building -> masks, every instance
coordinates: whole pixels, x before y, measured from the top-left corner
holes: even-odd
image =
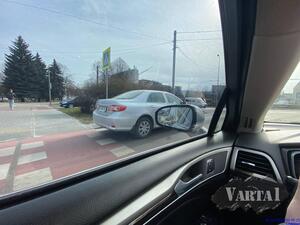
[[[129,69],[125,71],[117,73],[110,75],[110,80],[118,80],[118,79],[129,83],[138,84],[139,82],[139,71],[135,68],[133,69]]]
[[[143,87],[143,89],[150,89],[154,87],[163,87],[163,84],[157,81],[150,80],[144,79],[140,80],[139,81],[139,86]]]
[[[294,94],[292,93],[284,93],[284,92],[280,94],[276,99],[273,105],[273,106],[277,107],[278,106],[286,106],[295,105],[295,101]]]
[[[157,81],[142,79],[143,80],[139,80],[139,87],[140,89],[157,90],[164,91],[172,93],[172,87],[169,85],[165,85]],[[183,99],[184,99],[183,91],[181,86],[175,86],[175,95],[180,98]]]
[[[293,94],[294,104],[299,105],[300,105],[300,83],[299,81],[293,89]]]
[[[128,71],[130,68],[128,64],[120,57],[118,57],[118,58],[114,60],[111,64],[111,69],[109,73],[112,74],[119,74],[117,73]]]
[[[224,85],[212,85],[212,89],[210,90],[212,90],[212,94],[216,96],[219,96],[219,98],[222,94],[226,86]]]

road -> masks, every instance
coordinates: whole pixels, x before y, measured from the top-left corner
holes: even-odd
[[[134,154],[193,136],[200,134],[193,132],[186,133],[168,129],[158,129],[154,130],[150,137],[143,139],[136,139],[127,133],[117,133],[109,131],[103,128],[97,128],[92,125],[85,125],[73,118],[49,106],[45,103],[18,103],[14,111],[9,111],[6,103],[0,103],[0,122],[1,126],[0,133],[0,195],[24,189],[45,183],[98,166]],[[205,127],[207,128],[213,112],[214,108],[209,108],[205,110]]]

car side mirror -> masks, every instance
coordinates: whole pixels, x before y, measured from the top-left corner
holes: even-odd
[[[191,105],[172,105],[170,106],[166,106],[159,108],[156,112],[155,119],[156,117],[156,123],[161,126],[175,129],[183,131],[189,131],[196,127],[202,128],[204,121],[204,113],[199,107]]]

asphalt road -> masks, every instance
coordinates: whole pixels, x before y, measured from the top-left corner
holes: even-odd
[[[109,131],[103,128],[97,128],[93,125],[85,125],[73,118],[49,106],[45,103],[35,103],[17,104],[14,111],[8,111],[8,105],[4,103],[0,103],[0,122],[1,126],[0,133],[0,195],[24,189],[56,180],[66,176],[78,173],[137,153],[184,139],[200,134],[199,132],[181,132],[169,129],[155,129],[149,138],[141,139],[137,139],[126,133],[117,133]],[[205,116],[204,128],[208,128],[214,109],[208,108],[204,110]]]
[[[200,134],[196,132],[186,133],[168,129],[158,129],[154,130],[150,137],[143,139],[137,139],[126,133],[117,133],[109,131],[103,128],[96,128],[95,125],[85,125],[73,118],[51,107],[46,103],[17,103],[14,111],[9,111],[7,103],[0,103],[0,122],[1,126],[0,133],[0,193],[3,194],[24,189],[41,184],[92,168],[124,157],[180,140]],[[205,112],[206,117],[205,126],[208,127],[213,109],[206,109]]]

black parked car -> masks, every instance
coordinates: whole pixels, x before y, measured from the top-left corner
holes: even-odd
[[[69,108],[78,107],[79,105],[78,97],[74,97],[76,98],[71,98],[65,99],[60,102],[60,106],[65,108]]]

